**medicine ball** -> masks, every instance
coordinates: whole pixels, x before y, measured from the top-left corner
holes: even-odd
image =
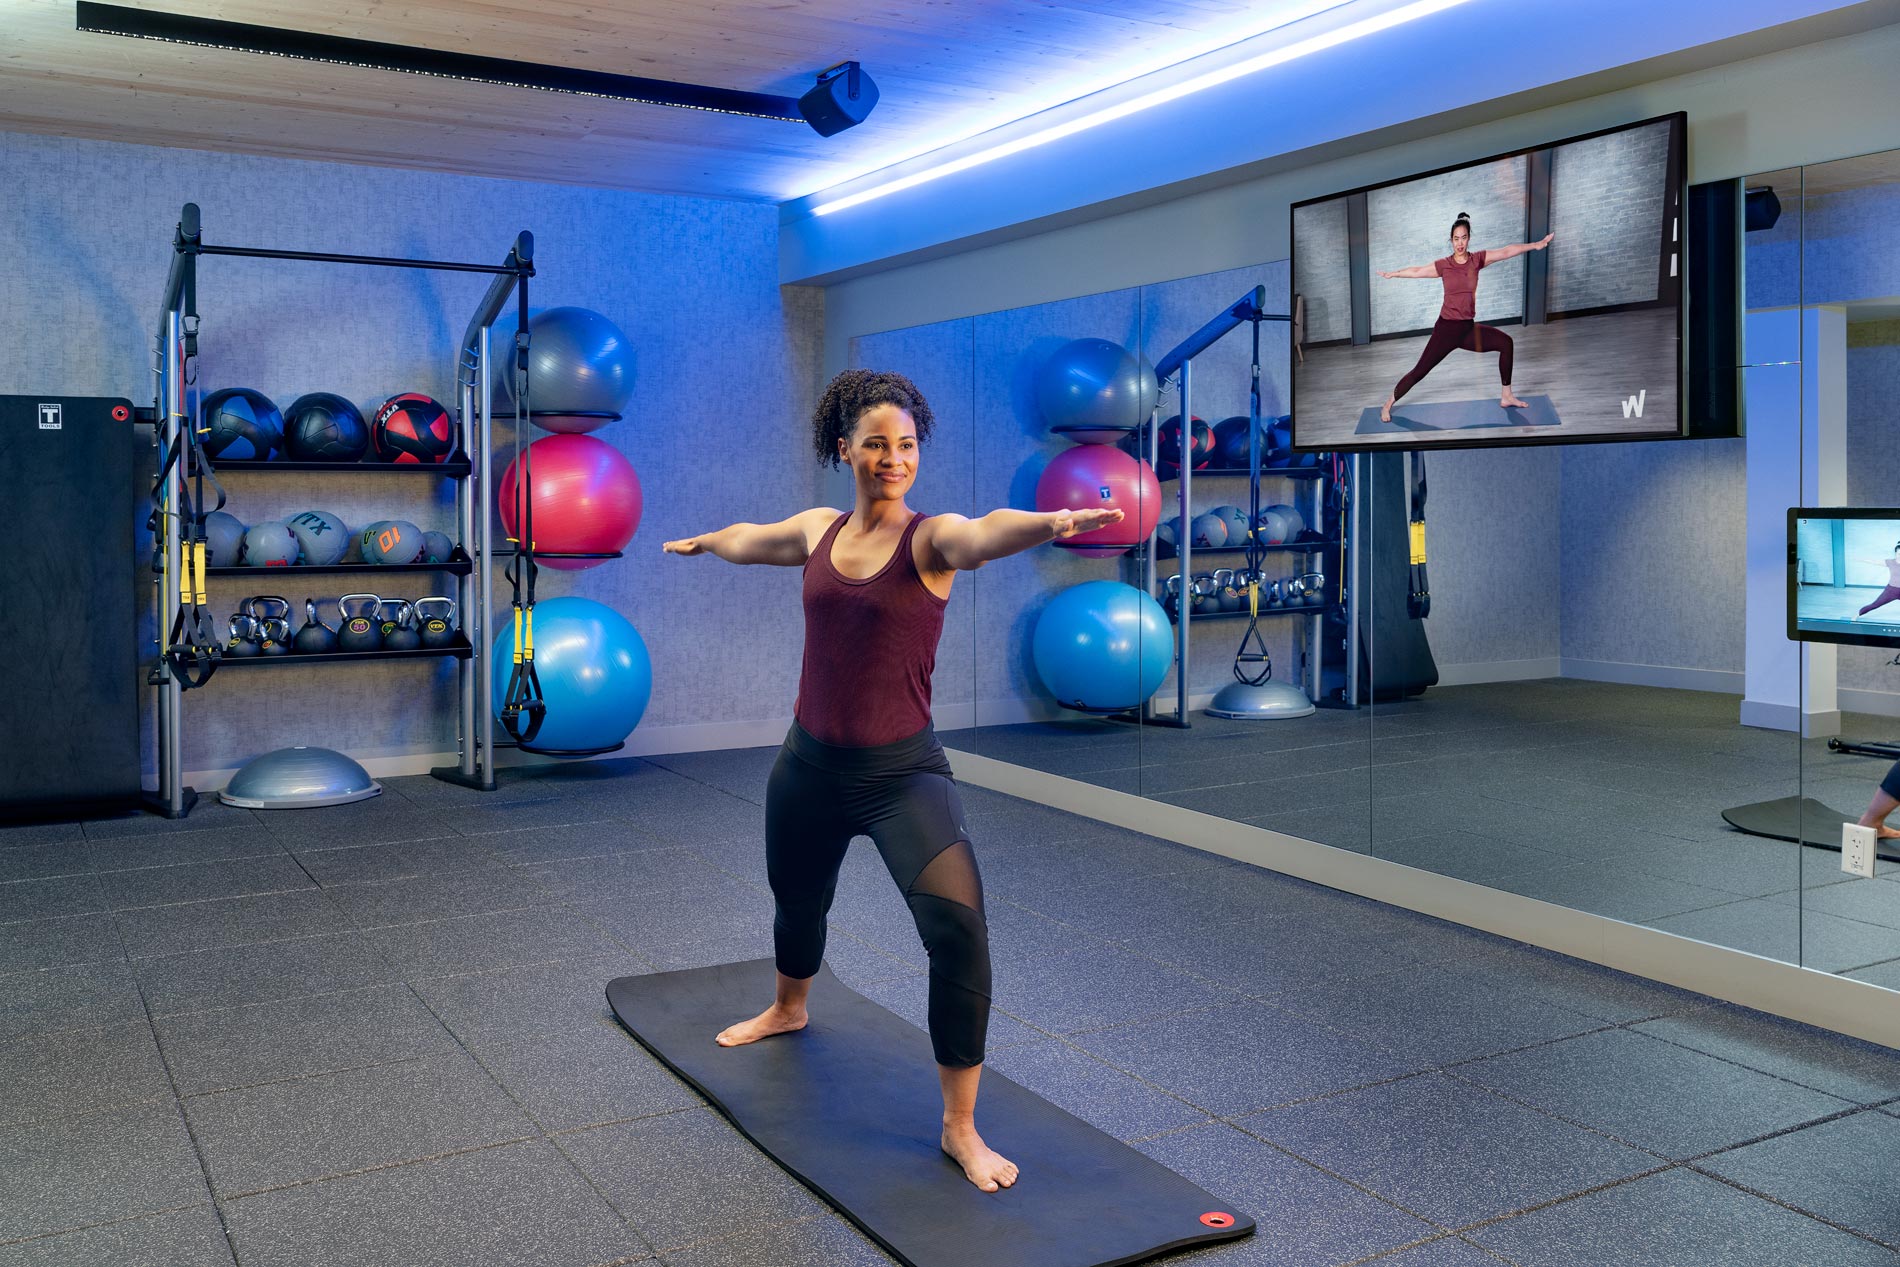
[[[284,421],[285,453],[291,459],[305,461],[346,462],[360,460],[369,449],[368,428],[356,406],[341,396],[324,392],[314,392],[298,397],[286,412]]]
[[[282,521],[271,521],[251,527],[244,536],[243,563],[247,566],[285,566],[297,562],[301,548],[297,536]]]
[[[389,398],[377,411],[370,425],[371,448],[379,461],[403,463],[439,463],[454,449],[455,431],[453,420],[445,407],[429,396],[419,393],[401,393]]]
[[[1177,415],[1163,423],[1159,434],[1158,447],[1157,477],[1164,480],[1178,478],[1181,459],[1181,418]],[[1206,468],[1211,460],[1215,442],[1212,430],[1199,416],[1191,419],[1190,469],[1198,470]]]
[[[425,534],[411,522],[383,520],[375,522],[363,529],[359,537],[361,553],[365,562],[375,564],[407,564],[421,561],[426,542]]]
[[[213,511],[206,516],[205,528],[208,567],[231,567],[241,565],[247,526],[227,512]]]
[[[424,534],[423,562],[434,564],[446,563],[450,561],[454,550],[454,541],[448,534],[437,531],[429,531]]]
[[[1244,546],[1248,538],[1248,516],[1245,512],[1232,505],[1217,506],[1213,512],[1223,520],[1227,530],[1226,544],[1230,547]]]
[[[1227,521],[1220,515],[1209,512],[1196,516],[1192,522],[1191,541],[1193,546],[1203,548],[1220,548],[1228,543]]]
[[[1284,504],[1273,504],[1266,509],[1278,512],[1285,521],[1286,531],[1284,540],[1290,542],[1299,536],[1305,527],[1304,518],[1295,507]]]
[[[311,510],[302,512],[286,521],[286,525],[298,540],[301,550],[301,562],[308,565],[327,566],[338,562],[347,550],[349,543],[349,532],[343,521],[332,513]]]
[[[212,393],[204,398],[200,411],[201,441],[206,456],[234,460],[267,460],[284,442],[284,417],[268,396],[248,388],[227,388]]]

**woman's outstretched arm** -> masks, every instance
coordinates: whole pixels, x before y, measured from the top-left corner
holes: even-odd
[[[1487,248],[1484,252],[1484,264],[1488,266],[1530,251],[1545,249],[1555,235],[1550,233],[1537,242],[1516,244],[1498,248]]]
[[[1119,509],[1060,510],[1049,512],[1032,512],[1002,507],[974,520],[955,514],[935,515],[925,522],[930,544],[951,569],[973,570],[990,561],[1004,558],[1052,540],[1080,535],[1121,521],[1126,515]]]
[[[709,554],[735,564],[762,564],[782,566],[801,566],[808,560],[814,535],[821,535],[841,512],[828,508],[814,508],[773,524],[737,523],[714,532],[663,543],[663,552],[685,555]]]
[[[1377,275],[1385,279],[1404,278],[1435,278],[1439,276],[1435,263],[1408,267],[1393,271],[1377,271]]]

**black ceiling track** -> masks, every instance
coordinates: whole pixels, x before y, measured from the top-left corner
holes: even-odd
[[[77,30],[375,69],[787,121],[803,122],[795,97],[717,88],[289,30],[77,0]]]

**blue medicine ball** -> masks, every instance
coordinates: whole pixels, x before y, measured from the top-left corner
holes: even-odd
[[[1172,662],[1174,636],[1162,606],[1144,591],[1118,581],[1100,580],[1078,584],[1058,594],[1038,616],[1032,640],[1033,660],[1043,683],[1061,706],[1087,712],[1112,712],[1136,708],[1159,688]]]
[[[284,442],[283,416],[269,397],[249,388],[225,388],[204,397],[200,413],[201,442],[206,456],[231,460],[261,460],[269,458]]]
[[[599,751],[620,745],[638,724],[651,697],[652,666],[645,644],[631,623],[613,609],[593,600],[568,596],[539,601],[533,609],[534,664],[546,704],[544,720],[530,747],[559,752]],[[498,718],[505,702],[513,663],[514,620],[511,615],[493,645],[494,681],[491,703]]]

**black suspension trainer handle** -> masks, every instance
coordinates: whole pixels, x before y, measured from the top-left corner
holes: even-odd
[[[533,613],[538,566],[534,556],[531,438],[526,434],[531,423],[529,372],[530,329],[527,278],[520,277],[517,292],[517,321],[513,366],[516,419],[517,476],[513,495],[516,499],[517,552],[507,574],[511,583],[514,620],[513,661],[500,716],[503,726],[520,747],[531,744],[545,721],[546,704],[533,657]]]
[[[1431,602],[1427,566],[1425,519],[1427,489],[1424,453],[1416,450],[1410,453],[1410,512],[1408,517],[1409,571],[1408,614],[1413,619],[1421,620],[1429,617]]]

